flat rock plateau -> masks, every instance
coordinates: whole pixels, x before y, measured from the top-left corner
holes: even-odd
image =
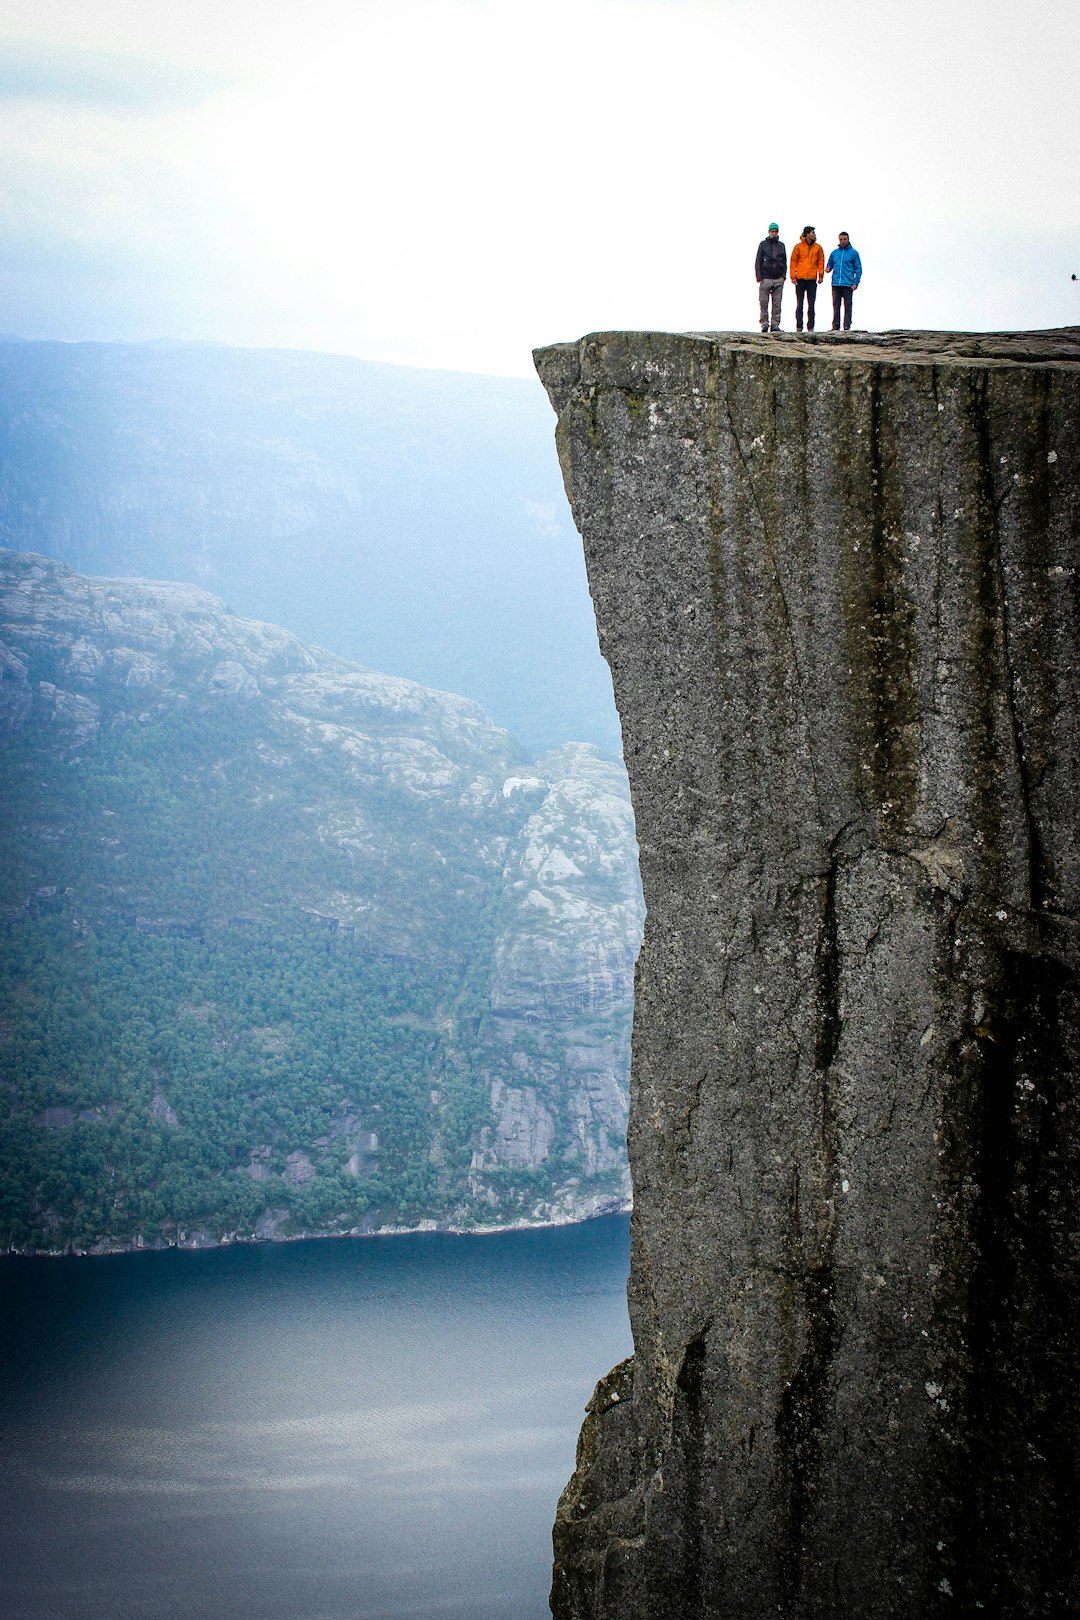
[[[1058,1617],[1080,1612],[1080,1391],[1077,917],[1080,783],[1080,332],[783,336],[607,333],[537,351],[621,718],[648,914],[636,980],[629,1138],[634,1200],[630,1304],[636,1354],[597,1387],[555,1527],[553,1610],[559,1620],[927,1620],[940,1616]]]

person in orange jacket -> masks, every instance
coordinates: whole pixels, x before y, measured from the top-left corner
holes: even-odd
[[[825,267],[823,248],[817,243],[815,227],[807,225],[803,230],[799,241],[794,247],[790,255],[789,273],[795,287],[796,301],[796,331],[803,331],[804,299],[806,307],[806,326],[808,331],[813,331],[815,326],[815,307],[817,287],[823,282]]]

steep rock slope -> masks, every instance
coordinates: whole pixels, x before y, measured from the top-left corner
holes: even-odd
[[[555,1529],[555,1615],[625,1620],[781,1615],[816,1620],[987,1614],[1049,1617],[1078,1612],[1078,1216],[1077,977],[1080,751],[1080,332],[971,337],[916,333],[800,342],[711,335],[608,334],[538,352],[622,722],[640,843],[648,922],[637,974],[629,1145],[635,1196],[630,1301],[636,1354],[597,1388]]]
[[[632,818],[623,770],[587,745],[573,745],[530,763],[474,702],[346,663],[273,626],[239,618],[193,585],[88,578],[32,553],[0,552],[0,761],[3,771],[0,975],[0,1063],[11,1101],[1,1128],[3,1237],[35,1247],[191,1240],[265,1232],[576,1218],[624,1202],[626,1093],[633,962],[642,922]]]

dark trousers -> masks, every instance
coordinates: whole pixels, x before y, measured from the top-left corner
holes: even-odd
[[[796,302],[796,329],[801,331],[803,326],[804,297],[806,305],[806,328],[813,332],[815,324],[815,310],[817,283],[815,278],[799,279],[795,280]]]
[[[839,330],[841,322],[841,306],[844,314],[843,325],[845,330],[850,329],[852,317],[852,300],[853,288],[849,286],[838,286],[833,285],[832,290],[833,315],[832,330]]]

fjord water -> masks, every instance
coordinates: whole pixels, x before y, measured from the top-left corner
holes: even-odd
[[[0,1262],[2,1470],[0,1489],[0,1611],[10,1620],[220,1620],[244,1614],[272,1620],[544,1620],[550,1572],[550,1533],[557,1495],[572,1469],[577,1429],[595,1380],[631,1349],[625,1301],[629,1222],[616,1216],[573,1227],[472,1237],[433,1234],[76,1259],[7,1259]]]

